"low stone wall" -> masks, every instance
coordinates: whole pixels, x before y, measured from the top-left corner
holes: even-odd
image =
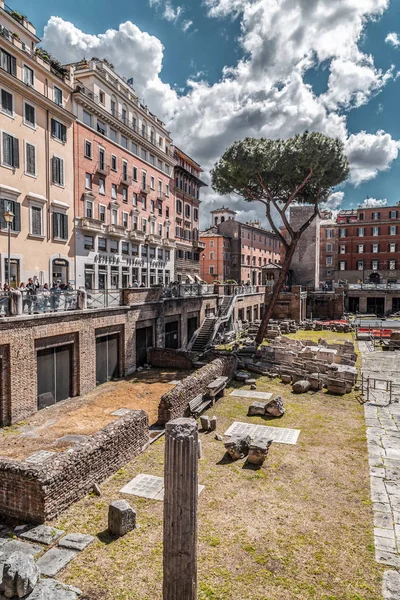
[[[187,351],[162,348],[153,348],[148,351],[148,363],[155,367],[173,368],[180,369],[193,369],[193,362],[191,353]]]
[[[53,518],[73,503],[86,495],[93,485],[103,481],[136,456],[140,454],[149,442],[148,417],[144,411],[133,411],[127,415],[111,423],[91,436],[88,441],[74,446],[71,452],[66,451],[56,454],[41,465],[34,465],[18,461],[0,460],[0,515],[7,516],[34,522],[43,522]]]
[[[162,396],[160,402],[158,410],[158,424],[164,424],[170,420],[175,418],[184,416],[187,410],[188,402],[200,394],[205,394],[208,384],[220,376],[226,376],[231,379],[236,369],[237,363],[237,356],[223,356],[214,360],[183,380],[171,390]]]

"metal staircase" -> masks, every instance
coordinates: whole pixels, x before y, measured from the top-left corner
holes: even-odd
[[[206,317],[202,325],[198,330],[190,349],[194,352],[199,353],[203,352],[208,345],[209,345],[209,341],[215,326],[216,318],[214,317]]]
[[[206,317],[202,325],[195,333],[187,348],[196,353],[203,353],[207,347],[211,346],[221,326],[229,322],[232,316],[234,305],[236,300],[236,296],[224,296],[223,300],[219,308],[218,315],[217,317]]]

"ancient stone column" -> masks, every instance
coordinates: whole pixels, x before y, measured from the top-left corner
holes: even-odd
[[[164,515],[163,556],[163,600],[197,600],[197,518],[198,496],[198,430],[197,423],[194,419],[186,418],[178,418],[167,422],[165,432]]]

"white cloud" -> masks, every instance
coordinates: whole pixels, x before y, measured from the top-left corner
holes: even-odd
[[[395,159],[397,159],[400,147],[400,142],[393,139],[390,134],[380,131],[375,134],[369,134],[362,130],[360,133],[350,135],[346,143],[346,150],[348,155],[350,166],[350,181],[356,186],[365,181],[371,180],[377,176],[378,172],[388,170]]]
[[[400,46],[400,38],[398,34],[394,32],[392,32],[388,34],[385,39],[385,42],[390,44],[397,48],[398,47]]]
[[[340,207],[343,202],[344,198],[345,195],[343,191],[339,191],[332,193],[326,202],[324,203],[323,208],[330,210],[336,210]]]
[[[387,205],[387,199],[381,199],[367,198],[361,203],[360,207],[365,208],[373,208],[382,207]]]
[[[375,68],[373,58],[360,52],[359,43],[368,20],[379,17],[388,6],[389,0],[254,0],[203,0],[210,17],[236,17],[241,19],[241,44],[243,57],[232,67],[223,69],[220,80],[212,84],[196,76],[187,82],[189,91],[177,89],[162,81],[161,76],[164,48],[159,39],[142,31],[131,22],[121,24],[118,29],[95,35],[85,34],[71,23],[52,16],[45,29],[43,44],[64,62],[92,56],[107,57],[115,66],[117,72],[127,77],[133,77],[136,91],[156,114],[166,122],[176,143],[182,147],[205,167],[204,179],[210,184],[209,170],[229,144],[246,136],[284,138],[306,130],[319,131],[345,141],[351,165],[351,182],[356,185],[374,178],[380,171],[388,169],[398,155],[399,143],[385,132],[348,134],[346,109],[364,104],[384,86],[392,75],[392,70],[385,72]],[[306,71],[323,63],[329,71],[328,90],[318,97],[304,81]],[[209,188],[204,191],[203,213],[225,201]],[[178,6],[174,7],[170,0],[148,0],[162,16],[167,5],[172,6],[171,19],[176,18]],[[250,210],[245,202],[236,198],[224,199],[233,203],[238,210]],[[189,29],[181,9],[177,23],[183,28]],[[262,208],[253,208],[264,219]]]
[[[148,0],[150,7],[155,8],[157,12],[160,16],[166,20],[175,24],[179,21],[182,16],[184,12],[184,8],[181,6],[173,6],[171,0]],[[189,29],[193,22],[189,20],[185,20],[181,22],[181,29],[185,32]]]
[[[163,16],[167,21],[168,21],[176,23],[180,16],[182,12],[182,7],[178,6],[177,7],[173,7],[171,3],[167,1],[166,2],[164,7]]]
[[[181,27],[184,32],[188,31],[191,26],[193,25],[193,21],[191,20],[185,20],[184,22],[183,20]]]

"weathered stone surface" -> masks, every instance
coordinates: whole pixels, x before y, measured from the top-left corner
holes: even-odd
[[[127,501],[123,500],[115,500],[109,505],[108,522],[108,529],[110,534],[118,537],[122,536],[136,528],[136,512],[131,507]]]
[[[101,496],[101,490],[98,484],[94,483],[92,486],[92,492],[97,496]]]
[[[250,373],[242,371],[240,371],[236,373],[235,378],[238,381],[245,382],[251,377]]]
[[[6,598],[15,598],[13,597],[23,598],[35,588],[40,576],[40,571],[32,555],[26,554],[19,552],[13,552],[7,559],[4,565],[1,587],[2,592]]]
[[[204,431],[209,431],[210,429],[210,420],[208,416],[204,415],[200,417],[201,429]]]
[[[256,384],[251,384],[250,389],[252,390],[256,390],[257,388]]]
[[[84,550],[86,547],[94,541],[95,537],[90,535],[77,533],[70,533],[61,539],[58,544],[59,547],[80,551]]]
[[[267,455],[270,447],[272,443],[272,440],[266,440],[262,438],[255,438],[251,443],[249,447],[248,455],[247,460],[249,463],[257,466],[261,466],[264,462]]]
[[[310,386],[311,387],[309,382],[305,380],[301,380],[296,382],[292,385],[292,388],[293,392],[298,393],[304,393],[310,390]]]
[[[198,442],[198,458],[201,459],[203,455],[202,443],[200,439]]]
[[[53,544],[58,538],[62,536],[65,532],[61,530],[44,525],[40,525],[21,534],[20,535],[21,538],[26,539],[30,541],[42,543],[48,545]]]
[[[58,548],[52,548],[45,553],[37,562],[37,564],[40,570],[41,574],[50,577],[54,577],[60,571],[69,564],[70,561],[74,559],[77,554],[77,552],[70,550]]]
[[[248,454],[249,447],[251,440],[250,436],[232,436],[224,445],[228,454],[230,455],[233,460],[237,460],[244,457]]]
[[[215,431],[217,426],[217,417],[214,415],[210,420],[210,431]]]
[[[382,591],[384,600],[400,600],[400,572],[393,570],[385,571],[383,578],[383,586]]]
[[[252,378],[248,379],[247,379],[246,383],[249,385],[256,385],[256,379]]]
[[[276,396],[276,397],[265,405],[265,414],[268,414],[276,417],[280,417],[284,415],[285,411],[284,405],[281,396]]]
[[[256,401],[249,406],[248,411],[248,416],[265,415],[265,403]]]
[[[283,374],[282,373],[281,378],[282,383],[287,384],[291,383],[291,375],[287,374]]]
[[[18,540],[10,540],[1,546],[1,551],[2,555],[0,558],[3,560],[9,557],[12,553],[17,552],[21,552],[30,555],[35,556],[43,551],[43,547]]]
[[[218,434],[216,434],[215,437],[216,440],[219,441],[223,441],[223,439],[224,439],[222,435]]]
[[[328,392],[332,394],[343,395],[346,393],[347,389],[346,381],[336,378],[328,378],[326,382],[326,384]]]
[[[78,589],[72,586],[65,585],[53,579],[41,579],[33,591],[25,600],[76,600],[81,596],[82,592]],[[1,595],[0,600],[2,600]]]

